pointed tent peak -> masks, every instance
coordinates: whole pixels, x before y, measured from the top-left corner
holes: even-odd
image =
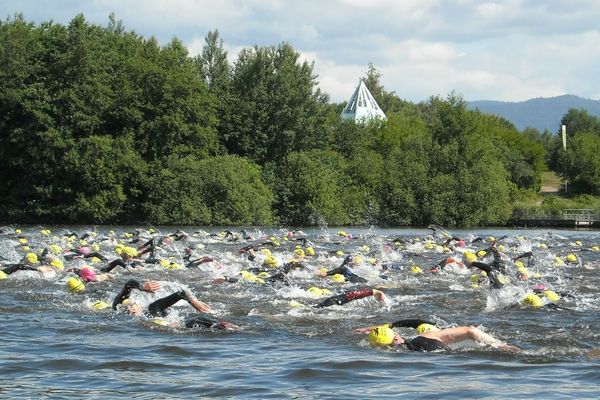
[[[386,116],[377,103],[362,79],[360,79],[358,85],[349,100],[348,103],[340,115],[342,119],[351,119],[358,122],[379,118],[385,120]]]

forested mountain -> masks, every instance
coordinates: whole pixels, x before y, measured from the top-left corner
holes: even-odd
[[[521,131],[528,127],[532,127],[538,129],[541,133],[546,129],[553,133],[559,131],[561,118],[572,108],[585,110],[592,116],[600,117],[600,100],[594,100],[582,98],[574,95],[564,95],[560,96],[547,98],[536,98],[521,102],[506,102],[485,100],[468,102],[468,109],[478,109],[482,112],[495,115],[500,116],[510,121]]]

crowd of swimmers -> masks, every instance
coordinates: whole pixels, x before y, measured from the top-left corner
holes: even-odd
[[[352,243],[357,238],[343,231],[327,238],[327,246],[317,247],[303,231],[297,229],[278,236],[251,236],[245,230],[238,232],[226,231],[210,234],[204,231],[190,233],[180,230],[165,235],[153,228],[138,229],[118,235],[112,231],[104,234],[93,232],[62,232],[58,235],[47,229],[26,236],[21,229],[6,228],[0,229],[0,240],[10,243],[19,260],[7,260],[7,254],[0,254],[0,284],[22,270],[30,277],[64,282],[67,289],[74,294],[86,292],[86,285],[101,285],[104,281],[108,287],[119,286],[111,302],[98,299],[90,305],[97,310],[107,309],[126,313],[153,323],[179,329],[212,329],[234,331],[241,329],[238,325],[220,318],[210,305],[198,299],[186,285],[146,304],[133,299],[132,294],[138,291],[154,296],[162,287],[159,281],[141,279],[146,269],[161,269],[202,270],[213,285],[244,283],[260,285],[291,285],[295,279],[294,272],[309,274],[312,282],[328,282],[305,289],[319,299],[310,305],[293,300],[289,302],[290,307],[310,307],[316,309],[345,305],[356,300],[372,298],[376,303],[386,304],[388,300],[382,289],[368,283],[384,282],[398,274],[454,274],[472,288],[500,290],[508,286],[518,288],[519,298],[515,303],[522,307],[567,309],[558,303],[570,293],[550,288],[539,267],[551,257],[554,266],[582,268],[583,264],[576,251],[600,251],[596,245],[586,250],[577,240],[565,255],[548,253],[548,246],[542,243],[537,248],[520,246],[521,238],[502,238],[456,237],[440,227],[430,226],[430,233],[422,238],[393,238],[372,250],[365,244],[348,252],[330,249],[331,245]],[[449,350],[453,344],[467,340],[501,350],[515,352],[521,348],[505,343],[475,326],[452,326],[441,328],[431,321],[415,318],[355,329],[357,333],[367,334],[368,343],[375,346],[400,347],[414,351]],[[221,274],[222,266],[215,255],[203,254],[205,240],[225,243],[234,247],[242,268],[234,274]],[[180,319],[168,319],[170,308],[180,302],[187,303],[193,312]],[[411,338],[402,338],[394,328],[413,328],[417,334]],[[341,290],[329,290],[336,284]],[[329,267],[319,267],[325,260]]]

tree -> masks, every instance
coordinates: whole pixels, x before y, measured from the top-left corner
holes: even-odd
[[[312,63],[298,61],[300,56],[287,42],[275,47],[245,49],[241,51],[234,67],[232,87],[232,101],[228,110],[224,127],[224,138],[227,149],[232,153],[248,157],[261,165],[268,161],[280,161],[293,151],[326,147],[326,142],[321,138],[327,136],[325,123],[327,116],[325,105],[328,99],[316,87],[317,83]]]

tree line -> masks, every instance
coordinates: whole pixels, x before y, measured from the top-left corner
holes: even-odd
[[[231,65],[218,31],[208,32],[202,52],[193,57],[176,37],[165,45],[126,29],[112,14],[106,26],[94,25],[78,14],[68,25],[47,22],[36,25],[17,15],[0,23],[0,182],[0,221],[12,223],[139,223],[197,225],[339,225],[420,226],[433,223],[449,226],[502,225],[510,218],[516,199],[540,189],[541,172],[548,166],[561,172],[581,192],[598,193],[600,121],[579,110],[572,110],[563,118],[570,126],[567,151],[562,150],[560,136],[530,129],[520,133],[508,120],[467,109],[462,97],[452,92],[445,99],[437,96],[417,104],[405,101],[380,85],[381,74],[371,64],[363,79],[388,118],[362,124],[339,119],[344,104],[331,103],[328,96],[319,90],[313,63],[300,60],[300,54],[288,43],[243,49]]]

